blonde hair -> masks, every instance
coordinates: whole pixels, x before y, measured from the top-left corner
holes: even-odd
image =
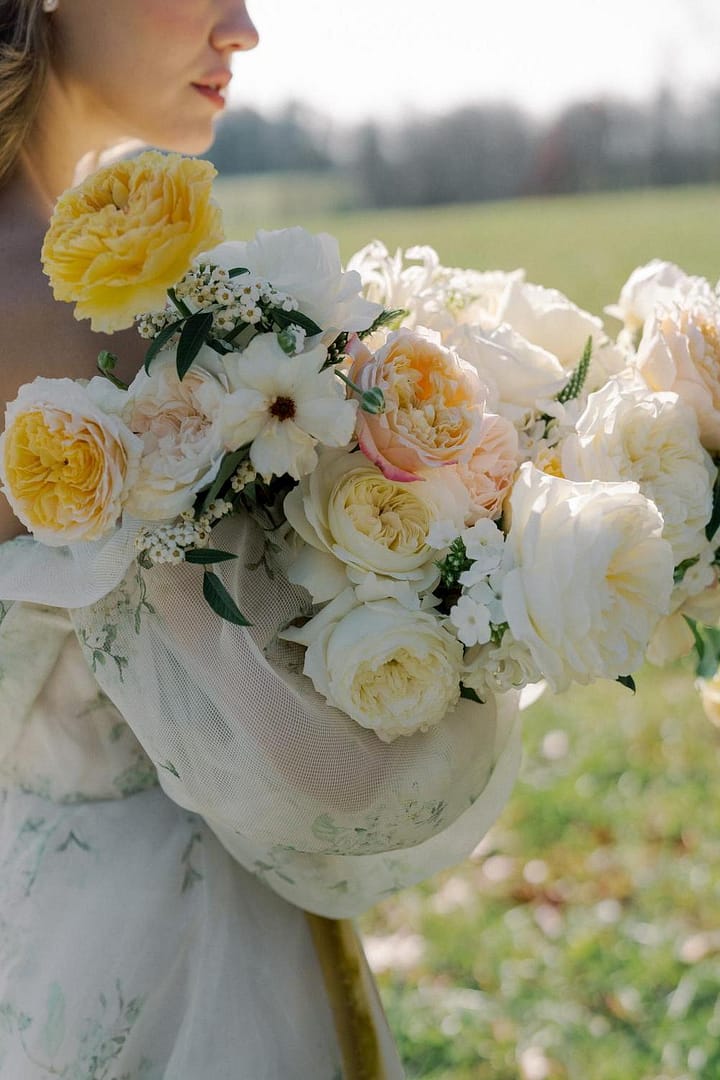
[[[22,147],[33,125],[46,82],[51,52],[50,18],[43,12],[41,0],[0,0],[0,187],[6,181],[15,164]]]

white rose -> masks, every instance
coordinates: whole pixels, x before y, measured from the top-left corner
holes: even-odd
[[[593,341],[593,351],[586,389],[593,390],[604,384],[609,376],[620,370],[624,361],[622,351],[610,341],[600,319],[579,308],[559,291],[521,282],[514,282],[508,287],[499,314],[498,323],[508,323],[517,334],[556,357],[567,375],[577,367],[590,336]]]
[[[521,468],[510,499],[511,526],[505,547],[512,561],[502,583],[503,606],[513,637],[527,645],[539,670],[557,692],[574,681],[585,684],[596,678],[614,678],[632,673],[642,662],[649,639],[660,618],[668,611],[673,581],[672,547],[662,538],[663,521],[656,507],[631,483],[576,483],[542,473],[526,462]]]
[[[348,263],[348,268],[357,270],[362,279],[366,297],[389,309],[403,309],[408,313],[402,324],[412,328],[424,326],[445,334],[450,333],[458,322],[486,326],[496,326],[496,315],[510,281],[524,280],[524,272],[520,270],[509,273],[501,271],[484,272],[443,266],[436,251],[428,246],[412,247],[404,252],[398,249],[392,256],[381,242],[375,240],[353,256]]]
[[[671,597],[671,613],[660,622],[649,644],[646,659],[658,666],[664,666],[690,652],[694,645],[694,637],[685,617],[713,626],[717,625],[720,620],[720,587],[717,570],[714,564],[716,543],[707,543],[697,562],[687,568],[680,582],[676,584]]]
[[[697,416],[702,444],[710,451],[720,451],[720,299],[711,300],[694,299],[688,306],[677,306],[665,311],[661,310],[647,322],[639,347],[635,363],[650,388],[657,391],[670,390],[676,393],[693,408]]]
[[[489,643],[471,648],[465,653],[462,677],[463,685],[475,691],[482,700],[486,699],[489,695],[504,694],[514,689],[518,690],[539,682],[542,676],[536,665],[528,646],[515,640],[511,632],[506,630],[500,643]]]
[[[538,403],[551,399],[564,387],[568,380],[568,374],[556,356],[545,349],[526,340],[509,325],[504,324],[491,331],[461,323],[446,335],[447,344],[476,369],[481,379],[489,391],[487,407],[506,414],[513,420],[536,407]]]
[[[143,448],[138,475],[127,502],[128,511],[141,520],[159,520],[173,518],[192,506],[196,493],[212,483],[224,454],[220,425],[221,406],[227,395],[227,382],[217,356],[205,347],[182,381],[178,377],[174,351],[161,353],[153,360],[149,375],[141,369],[129,389],[123,416],[130,429],[142,438]]]
[[[468,506],[467,491],[452,469],[429,470],[425,479],[412,483],[401,483],[388,479],[362,455],[345,451],[325,451],[317,467],[285,499],[285,513],[290,524],[308,545],[295,560],[288,572],[290,580],[307,588],[317,603],[328,600],[347,587],[350,580],[358,584],[369,572],[409,582],[418,593],[432,589],[439,578],[435,562],[439,554],[428,542],[428,534],[433,524],[442,519],[452,521],[458,535],[463,528]]]
[[[463,647],[456,638],[445,630],[436,616],[422,611],[410,611],[392,598],[360,605],[352,589],[347,589],[300,629],[289,629],[280,636],[307,646],[303,671],[330,704],[341,710],[363,727],[375,731],[380,739],[389,742],[400,736],[427,730],[440,722],[459,700]]]
[[[562,467],[565,477],[572,480],[635,481],[644,495],[655,503],[664,519],[663,537],[672,545],[676,565],[697,555],[705,545],[704,529],[710,517],[715,469],[709,456],[700,444],[694,412],[673,393],[653,393],[638,379],[631,376],[611,379],[602,390],[590,395],[586,408],[577,424],[577,434],[568,438],[563,446]]]
[[[343,272],[337,240],[328,234],[311,234],[300,226],[272,231],[259,230],[253,242],[230,241],[220,245],[202,257],[213,264],[229,269],[243,267],[293,298],[301,312],[311,318],[324,330],[331,328],[347,331],[367,330],[381,312],[381,307],[366,300],[360,295],[362,284],[359,274],[355,271]]]
[[[633,271],[623,287],[617,304],[606,307],[605,312],[623,322],[625,330],[632,336],[642,329],[645,322],[655,311],[658,306],[669,306],[676,301],[681,301],[695,293],[711,295],[711,287],[705,279],[691,276],[674,264],[663,260],[655,259]]]

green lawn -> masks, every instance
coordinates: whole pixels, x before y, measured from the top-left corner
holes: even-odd
[[[679,666],[661,674],[650,668],[640,674],[636,696],[611,683],[544,699],[527,713],[524,773],[503,816],[472,859],[456,869],[379,906],[361,921],[410,1080],[679,1080],[720,1078],[720,735],[701,713],[690,668]],[[488,268],[526,267],[530,279],[561,288],[592,311],[613,300],[630,269],[658,254],[715,280],[720,272],[720,188],[702,188],[389,213],[325,214],[298,188],[310,210],[304,218],[296,202],[279,211],[265,188],[267,218],[253,220],[249,193],[224,187],[223,196],[234,235],[295,222],[338,235],[345,255],[375,235],[391,246],[424,242],[436,246],[445,262]]]
[[[325,179],[318,188],[310,179],[267,178],[221,183],[218,188],[225,213],[228,237],[249,237],[258,227],[275,228],[298,223],[312,230],[326,230],[338,237],[345,257],[375,237],[383,240],[390,249],[422,243],[434,246],[447,264],[488,269],[526,268],[530,280],[561,289],[587,309],[598,312],[613,300],[633,267],[653,257],[666,258],[715,281],[720,274],[720,187],[695,187],[564,198],[532,199],[510,202],[401,211],[345,212],[335,209],[345,197],[337,182]]]

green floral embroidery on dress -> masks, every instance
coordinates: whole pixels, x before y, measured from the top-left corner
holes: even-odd
[[[156,610],[147,598],[147,586],[140,568],[136,564],[134,573],[129,575],[118,587],[100,602],[87,609],[78,609],[75,613],[76,632],[80,641],[89,655],[92,670],[96,675],[98,665],[105,665],[109,659],[116,664],[120,681],[124,681],[124,672],[128,665],[128,658],[115,648],[120,624],[125,622],[129,616],[136,635],[140,635],[143,617],[147,615],[156,615]]]
[[[1,626],[5,618],[13,606],[13,602],[4,601],[0,601],[0,624]]]
[[[157,773],[154,766],[141,750],[137,754],[137,760],[112,779],[113,785],[124,798],[137,793],[157,786],[158,782]]]
[[[29,817],[23,822],[12,849],[0,869],[0,882],[14,862],[28,863],[21,872],[26,881],[24,892],[26,898],[30,896],[44,861],[48,854],[64,854],[71,848],[90,853],[93,849],[71,829],[63,839],[52,848],[51,842],[58,839],[58,832],[62,827],[59,821],[49,821],[43,817]]]
[[[117,600],[117,610],[121,615],[131,614],[136,635],[140,635],[143,614],[157,615],[156,609],[147,599],[147,585],[141,568],[137,566],[133,581],[126,588],[121,586],[121,590]]]
[[[312,835],[326,845],[319,854],[373,854],[396,847],[398,834],[403,836],[408,827],[431,834],[438,832],[441,828],[447,805],[446,801],[436,800],[422,802],[418,800],[407,800],[393,818],[389,816],[387,808],[381,807],[374,810],[363,819],[363,824],[351,827],[337,824],[330,814],[322,814],[315,819],[312,826]]]
[[[98,995],[99,1008],[97,1015],[86,1019],[77,1036],[77,1049],[75,1059],[63,1065],[54,1064],[66,1039],[66,1004],[62,989],[56,982],[51,985],[48,993],[47,1016],[43,1025],[37,1032],[37,1040],[32,1040],[35,1020],[8,1001],[0,1002],[0,1035],[15,1036],[19,1041],[27,1060],[49,1077],[55,1077],[61,1080],[150,1080],[159,1075],[150,1059],[143,1058],[137,1071],[114,1072],[114,1064],[122,1052],[129,1036],[142,1011],[144,999],[141,995],[125,1001],[120,980],[115,980],[115,999],[112,1008],[103,992]],[[38,1043],[38,1049],[30,1045],[32,1041]]]
[[[112,651],[118,632],[117,626],[113,624],[106,624],[98,631],[93,632],[84,627],[80,627],[78,633],[79,639],[89,654],[91,666],[93,673],[97,674],[98,664],[105,665],[107,659],[113,660],[117,666],[120,682],[124,680],[124,670],[128,665],[128,658]]]
[[[203,836],[201,832],[197,830],[192,833],[180,859],[184,868],[184,873],[181,891],[183,894],[187,891],[197,882],[203,879],[203,874],[196,869],[192,864],[191,860],[193,849],[196,844],[200,844],[203,840]],[[195,818],[188,818],[190,822],[194,823]]]
[[[268,886],[272,887],[269,877],[273,875],[286,883],[294,886],[297,882],[283,868],[284,863],[296,855],[295,848],[283,846],[276,846],[268,854],[269,861],[257,859],[253,865],[255,875]]]

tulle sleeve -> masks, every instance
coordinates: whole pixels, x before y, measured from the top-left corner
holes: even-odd
[[[519,765],[519,712],[511,697],[481,706],[465,700],[433,730],[386,744],[325,703],[301,672],[302,655],[297,646],[277,640],[277,631],[307,610],[308,596],[268,565],[263,534],[249,520],[235,517],[219,525],[212,543],[239,556],[218,571],[252,625],[248,630],[221,621],[202,597],[202,569],[187,564],[142,570],[131,558],[131,530],[104,546],[49,550],[30,542],[11,545],[0,561],[0,595],[12,592],[8,599],[34,599],[69,607],[78,637],[99,684],[123,714],[157,768],[161,784],[172,800],[203,816],[230,853],[277,892],[299,906],[329,917],[353,916],[389,894],[464,858],[487,831],[509,796]]]

